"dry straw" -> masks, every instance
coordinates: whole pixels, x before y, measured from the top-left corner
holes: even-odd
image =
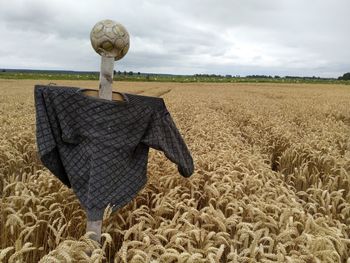
[[[105,210],[101,248],[85,233],[86,215],[71,189],[64,187],[38,160],[35,143],[35,123],[32,92],[34,81],[0,81],[0,91],[3,95],[0,99],[0,179],[1,208],[0,215],[0,262],[160,262],[350,262],[350,106],[350,90],[347,86],[309,85],[191,84],[182,85],[166,83],[161,85],[136,83],[121,83],[121,88],[128,92],[152,96],[162,95],[193,156],[195,163],[195,174],[189,179],[182,178],[178,173],[175,165],[165,158],[163,154],[152,149],[149,156],[148,174],[149,180],[147,185],[132,202],[112,215],[110,206]],[[75,86],[95,87],[96,82],[74,83]],[[73,84],[63,81],[62,85]]]

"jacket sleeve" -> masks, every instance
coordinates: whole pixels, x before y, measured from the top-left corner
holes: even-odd
[[[60,157],[53,129],[59,129],[60,127],[56,117],[55,112],[50,103],[48,95],[48,87],[40,86],[35,86],[34,91],[34,96],[36,116],[36,139],[37,147],[42,164],[46,167],[65,185],[70,188],[71,186],[70,182],[63,165]]]
[[[165,109],[159,112],[154,112],[152,116],[148,127],[144,135],[141,140],[141,142],[157,150],[163,151],[166,157],[174,163],[177,164],[178,171],[181,175],[185,177],[189,177],[193,174],[194,170],[194,166],[192,157],[186,145],[173,120],[169,112]]]

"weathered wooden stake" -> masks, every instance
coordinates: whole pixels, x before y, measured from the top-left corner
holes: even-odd
[[[128,33],[124,26],[112,20],[103,20],[94,25],[90,35],[91,44],[96,52],[101,55],[101,69],[100,74],[99,97],[108,100],[112,100],[112,88],[114,68],[114,61],[120,59],[125,56],[129,49],[129,44],[130,42]],[[86,232],[91,231],[96,233],[90,238],[100,243],[101,241],[101,234],[102,220],[93,221],[88,219],[86,228]]]
[[[86,232],[90,231],[95,232],[95,235],[92,235],[91,238],[92,239],[100,243],[101,241],[101,234],[102,224],[102,220],[94,221],[89,221],[89,220],[87,221]]]
[[[101,59],[100,83],[99,90],[99,97],[102,98],[109,100],[112,100],[112,85],[113,81],[114,61],[115,59],[112,57],[108,57],[102,56]]]

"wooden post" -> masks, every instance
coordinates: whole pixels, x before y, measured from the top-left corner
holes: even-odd
[[[102,56],[101,59],[100,83],[99,88],[99,97],[104,99],[111,100],[112,100],[112,86],[113,80],[114,62],[114,58],[112,57],[108,57]]]
[[[101,234],[102,224],[102,220],[94,221],[89,221],[89,220],[87,221],[86,232],[90,231],[95,232],[95,235],[92,235],[91,238],[92,239],[100,243],[101,243]]]
[[[123,58],[128,51],[129,47],[129,34],[123,25],[111,20],[103,20],[95,24],[90,34],[91,44],[96,52],[101,55],[101,67],[100,74],[99,97],[108,100],[112,100],[112,88],[114,68],[114,61]],[[91,238],[101,244],[101,236],[102,220],[92,221],[88,219],[86,228],[86,232],[91,231],[96,233]]]

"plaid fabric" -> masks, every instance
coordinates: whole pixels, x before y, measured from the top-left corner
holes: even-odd
[[[73,190],[86,212],[89,220],[101,220],[106,206],[111,203],[113,212],[130,202],[144,186],[147,181],[147,167],[149,147],[163,151],[166,157],[177,165],[179,173],[185,177],[192,176],[194,169],[193,159],[162,98],[153,97],[124,93],[120,93],[123,97],[124,101],[111,101],[100,98],[88,96],[82,92],[86,88],[35,85],[34,94],[36,114],[36,136],[37,146],[41,162],[64,184]]]

